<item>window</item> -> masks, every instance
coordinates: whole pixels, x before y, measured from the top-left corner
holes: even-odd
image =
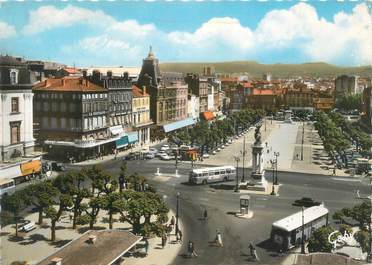
[[[14,69],[11,69],[10,72],[10,83],[13,85],[18,84],[18,70]]]
[[[17,97],[12,97],[11,100],[11,112],[14,113],[18,113],[19,111],[19,98]]]
[[[20,126],[21,122],[10,122],[11,145],[12,144],[16,144],[20,142]]]

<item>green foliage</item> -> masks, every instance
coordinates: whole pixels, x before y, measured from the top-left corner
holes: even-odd
[[[346,224],[341,224],[339,228],[339,230],[342,236],[343,235],[345,234],[345,232],[350,235],[354,233],[353,232],[352,227]]]
[[[336,108],[340,109],[341,110],[348,111],[357,110],[362,111],[362,94],[354,94],[350,95],[346,95],[336,100]]]
[[[368,253],[370,252],[369,247],[369,242],[370,238],[369,236],[369,232],[365,230],[360,230],[354,234],[354,236],[355,240],[359,243],[361,247],[363,252],[367,252]]]
[[[18,235],[18,217],[20,212],[24,209],[26,205],[25,206],[23,198],[24,196],[24,192],[22,191],[17,191],[11,195],[5,194],[2,196],[1,201],[1,207],[3,211],[7,211],[13,215],[13,219],[16,225],[15,228],[15,233],[17,237]]]
[[[370,215],[371,209],[370,204],[364,202],[356,205],[351,208],[344,208],[340,210],[342,211],[338,211],[333,215],[333,219],[341,221],[343,224],[345,221],[345,217],[349,217],[358,222],[360,228],[363,229],[368,223],[370,219]]]
[[[319,228],[313,232],[309,240],[308,246],[309,252],[331,252],[333,247],[331,243],[329,242],[328,238],[331,233],[335,231],[332,227],[328,226],[324,227]],[[335,234],[333,239],[332,237],[331,240],[332,240],[338,236],[338,234]]]

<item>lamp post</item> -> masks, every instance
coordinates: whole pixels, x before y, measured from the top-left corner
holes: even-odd
[[[301,254],[305,254],[305,250],[304,237],[304,206],[302,206],[302,229],[301,244]]]
[[[301,149],[301,161],[303,161],[303,151],[304,139],[304,135],[305,121],[303,121],[303,127],[302,134]]]
[[[238,192],[239,190],[239,185],[238,170],[238,166],[240,159],[238,156],[234,156],[234,158],[237,164],[236,169],[236,183],[235,192]]]
[[[243,143],[243,151],[240,151],[241,155],[242,153],[243,161],[242,159],[243,168],[242,181],[245,181],[245,156],[247,152],[246,153],[245,146],[246,146],[245,141],[245,136],[244,134]]]
[[[276,161],[270,160],[272,167],[272,190],[271,195],[275,195],[275,189],[274,185],[275,179],[275,170],[274,166],[275,162]]]
[[[280,153],[279,152],[275,152],[274,150],[275,162],[274,160],[275,164],[275,179],[274,184],[277,185],[278,185],[278,158],[280,155]]]
[[[177,235],[179,230],[178,226],[179,210],[179,202],[180,192],[177,192],[176,197],[176,221],[175,234]]]

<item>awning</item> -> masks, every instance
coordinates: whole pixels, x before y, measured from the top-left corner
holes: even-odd
[[[35,173],[39,173],[41,170],[41,161],[39,160],[33,160],[35,161],[31,161],[23,164],[22,163],[20,167],[21,167],[22,176],[31,175],[29,174]]]
[[[212,113],[214,112],[206,111],[202,113],[204,119],[207,121],[213,120],[215,117],[216,116]]]
[[[188,118],[183,120],[182,120],[167,124],[163,126],[164,132],[167,133],[178,129],[192,125],[196,123],[196,121],[192,118]]]
[[[130,132],[132,133],[128,133],[128,140],[129,144],[134,144],[132,143],[138,142],[138,133],[136,132]]]
[[[128,140],[128,136],[124,136],[120,138],[121,139],[116,140],[116,148],[121,148],[127,146],[129,144]]]
[[[119,135],[124,133],[123,127],[120,125],[115,126],[109,127],[109,129],[112,135]]]

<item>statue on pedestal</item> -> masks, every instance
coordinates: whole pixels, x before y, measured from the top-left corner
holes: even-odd
[[[262,125],[260,124],[261,125],[257,125],[255,131],[255,135],[254,133],[255,140],[254,145],[260,145],[262,143],[261,140],[261,136],[260,129]]]

